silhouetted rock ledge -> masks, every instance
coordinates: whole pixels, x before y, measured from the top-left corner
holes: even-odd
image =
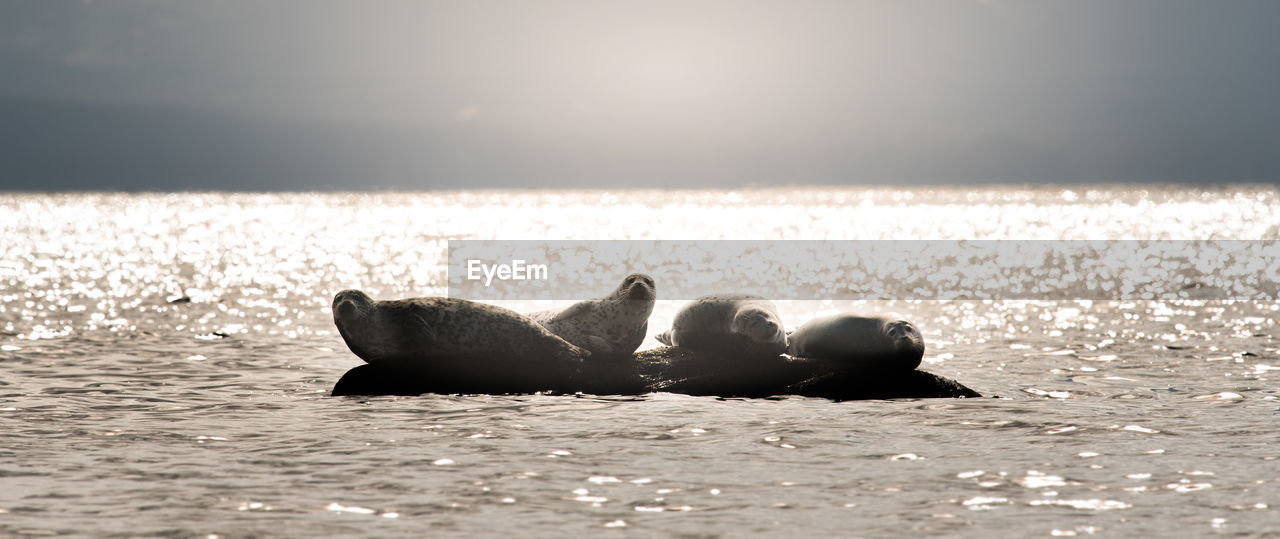
[[[697,354],[683,348],[664,347],[636,353],[629,358],[587,361],[579,373],[549,382],[546,377],[526,377],[495,372],[467,372],[463,365],[442,365],[435,377],[426,369],[412,373],[389,371],[366,364],[350,369],[334,386],[332,396],[447,394],[515,394],[541,392],[566,394],[629,395],[662,392],[707,396],[756,398],[788,395],[818,397],[836,400],[981,397],[978,393],[953,380],[920,370],[878,371],[851,368],[837,361],[780,356],[768,359],[748,361]]]

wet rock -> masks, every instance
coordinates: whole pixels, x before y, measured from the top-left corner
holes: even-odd
[[[440,376],[412,375],[379,369],[367,364],[353,368],[340,379],[332,391],[333,396],[360,395],[414,395],[426,393],[531,393],[540,391],[567,394],[578,392],[603,395],[634,395],[655,392],[666,392],[709,396],[759,398],[786,395],[818,397],[836,400],[980,397],[978,393],[953,380],[920,370],[900,371],[868,370],[864,367],[833,360],[798,358],[783,355],[772,358],[748,360],[699,354],[682,348],[665,347],[636,353],[628,358],[604,361],[587,361],[576,375],[551,383],[523,384],[517,379],[490,372],[456,377],[457,364],[442,368]]]

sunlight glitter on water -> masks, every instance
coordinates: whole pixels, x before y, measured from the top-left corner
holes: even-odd
[[[0,466],[0,531],[84,535],[349,535],[414,536],[427,529],[455,535],[548,535],[623,530],[641,535],[839,535],[1042,535],[1211,533],[1213,518],[1228,532],[1260,536],[1274,530],[1277,456],[1270,427],[1276,413],[1279,302],[1156,301],[779,301],[779,310],[790,329],[815,316],[845,311],[898,312],[919,325],[927,340],[925,368],[997,397],[953,402],[885,401],[834,403],[819,399],[719,399],[660,394],[626,399],[592,396],[436,396],[351,399],[320,397],[345,370],[360,364],[334,331],[329,305],[335,291],[358,286],[381,298],[442,294],[446,277],[442,264],[448,239],[1123,239],[1280,239],[1280,196],[1270,187],[1218,192],[1098,187],[1063,190],[1015,189],[769,189],[722,193],[694,191],[317,194],[142,194],[0,195],[0,234],[17,240],[0,244],[0,417],[8,436]],[[668,327],[681,302],[660,300],[648,327],[651,335]]]
[[[1051,500],[1033,500],[1027,503],[1033,506],[1050,505],[1065,506],[1077,509],[1099,511],[1103,511],[1132,508],[1131,504],[1113,500],[1092,499],[1074,500],[1053,499]]]

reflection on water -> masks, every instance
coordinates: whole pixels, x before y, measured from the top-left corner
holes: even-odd
[[[830,403],[819,399],[720,399],[661,394],[638,397],[524,395],[331,398],[326,394],[341,373],[360,363],[336,336],[327,307],[334,291],[357,286],[380,298],[442,293],[447,239],[1273,239],[1280,237],[1280,198],[1272,188],[1217,192],[1102,187],[1073,190],[766,190],[738,192],[496,192],[348,194],[0,195],[0,295],[0,534],[332,535],[621,534],[1029,535],[1269,533],[1279,521],[1280,455],[1271,432],[1280,407],[1276,301],[780,301],[786,325],[845,310],[895,311],[918,323],[929,345],[922,368],[956,378],[993,399]],[[656,307],[649,332],[665,330],[680,303],[666,300]],[[554,301],[511,301],[503,305],[529,311],[558,306]]]

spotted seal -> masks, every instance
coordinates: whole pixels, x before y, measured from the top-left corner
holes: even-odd
[[[893,317],[883,316],[867,316],[846,313],[809,320],[789,335],[789,354],[798,357],[838,360],[860,368],[885,371],[908,371],[916,369],[920,364],[925,348],[923,337],[917,328],[910,322]]]
[[[550,310],[530,314],[529,317],[554,334],[577,346],[587,349],[596,357],[608,357],[629,356],[638,348],[645,338],[648,327],[647,323],[655,303],[656,291],[653,279],[646,274],[629,274],[612,293],[602,298],[578,302],[561,311]]]
[[[701,297],[682,307],[673,321],[672,329],[657,336],[658,340],[664,344],[702,351],[725,357],[732,356],[753,359],[776,357],[787,350],[787,338],[775,305],[764,297],[747,294],[721,294]]]
[[[513,387],[521,390],[529,384],[559,380],[571,375],[591,353],[556,336],[525,316],[501,307],[452,298],[430,297],[375,301],[359,290],[344,290],[335,296],[332,306],[334,324],[352,352],[379,370],[448,379],[463,387]]]

